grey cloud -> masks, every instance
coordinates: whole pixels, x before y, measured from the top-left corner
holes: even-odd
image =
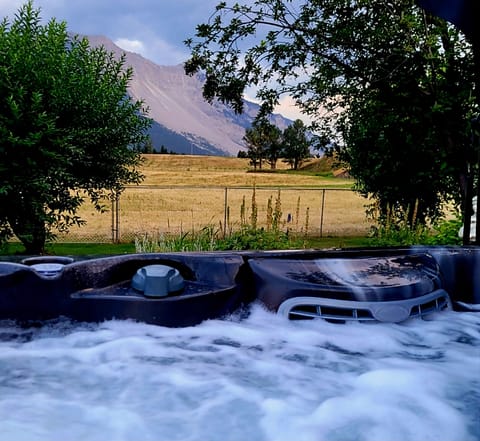
[[[86,35],[103,35],[113,40],[124,39],[141,41],[146,49],[145,55],[160,64],[173,64],[183,61],[189,54],[183,43],[185,39],[194,35],[196,25],[206,21],[210,16],[219,0],[83,0],[79,1],[65,0],[35,0],[34,6],[41,9],[41,16],[46,21],[53,17],[67,22],[69,31]],[[24,2],[13,0],[0,0],[0,17],[12,16]]]

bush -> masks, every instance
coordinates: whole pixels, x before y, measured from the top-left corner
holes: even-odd
[[[461,217],[457,212],[456,217],[453,219],[448,220],[442,219],[436,224],[434,226],[432,234],[427,238],[427,244],[432,245],[462,245],[462,239],[459,235],[459,231],[463,224]]]

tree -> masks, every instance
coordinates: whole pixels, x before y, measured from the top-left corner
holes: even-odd
[[[281,130],[276,126],[265,118],[256,118],[250,128],[246,129],[244,138],[247,148],[247,155],[250,159],[253,166],[254,170],[262,168],[262,163],[265,159],[269,163],[272,170],[276,169],[276,164],[281,154],[282,149]]]
[[[237,154],[237,158],[248,158],[248,156],[247,152],[243,150],[239,150]]]
[[[148,154],[155,154],[156,152],[152,141],[150,137],[145,141],[145,142],[141,150],[141,153]]]
[[[282,156],[284,157],[284,161],[290,165],[292,169],[297,170],[304,159],[310,157],[310,142],[307,136],[307,128],[301,119],[296,119],[291,125],[284,129],[283,134],[283,141]]]
[[[442,204],[452,197],[459,203],[466,192],[465,184],[470,168],[475,161],[469,139],[470,124],[469,120],[475,108],[472,98],[473,71],[470,56],[466,57],[458,51],[464,44],[458,34],[450,29],[444,22],[430,18],[433,24],[426,29],[425,24],[413,14],[406,23],[400,14],[397,26],[402,27],[415,45],[415,51],[408,50],[401,34],[393,33],[389,36],[390,43],[400,48],[385,59],[383,68],[390,73],[387,77],[378,79],[361,93],[349,101],[350,111],[338,120],[346,146],[340,153],[340,158],[350,163],[350,172],[356,179],[356,187],[361,194],[373,196],[379,204],[383,217],[391,210],[397,210],[408,214],[412,223],[418,220],[424,222],[427,217],[434,219],[441,214]],[[430,41],[419,41],[426,30]]]
[[[132,75],[132,69],[125,67],[125,57],[117,58],[103,48],[90,48],[87,38],[70,37],[65,23],[53,19],[45,25],[41,25],[40,10],[35,10],[31,1],[21,7],[10,24],[6,17],[0,24],[0,150],[0,228],[3,239],[16,235],[24,244],[28,253],[41,253],[46,240],[52,237],[54,229],[63,231],[76,224],[81,225],[83,221],[76,212],[87,196],[100,211],[103,198],[120,193],[127,183],[138,183],[143,178],[138,169],[141,159],[139,152],[149,137],[145,134],[151,122],[146,116],[142,102],[131,100],[127,93],[127,87]]]
[[[263,161],[265,156],[264,150],[264,145],[259,132],[254,125],[251,127],[246,129],[243,139],[246,145],[247,149],[247,156],[250,160],[250,164],[254,167],[254,171],[256,171],[257,167],[261,170]]]
[[[277,126],[265,119],[266,120],[261,120],[259,126],[262,132],[263,139],[264,145],[265,156],[267,161],[270,165],[271,170],[276,170],[276,165],[282,153],[282,132]]]
[[[427,14],[410,0],[387,0],[380,2],[365,0],[255,0],[233,4],[219,3],[209,22],[198,26],[195,38],[185,41],[192,53],[184,68],[188,74],[202,69],[206,76],[203,93],[207,101],[216,98],[231,105],[237,112],[242,110],[242,94],[247,86],[256,86],[262,114],[271,112],[283,94],[290,94],[302,110],[314,120],[311,130],[322,140],[332,140],[342,159],[348,160],[359,191],[374,196],[385,211],[387,206],[405,210],[418,200],[417,217],[421,220],[440,215],[442,203],[453,196],[457,202],[465,195],[465,175],[476,164],[469,140],[471,118],[478,110],[475,103],[474,68],[471,46],[460,32],[443,21]]]

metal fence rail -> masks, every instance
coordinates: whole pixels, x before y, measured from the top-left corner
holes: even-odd
[[[96,211],[86,203],[78,214],[87,221],[85,226],[72,228],[67,234],[58,234],[58,241],[69,242],[124,242],[133,241],[138,235],[157,232],[176,233],[199,230],[208,226],[219,229],[225,233],[239,228],[243,224],[252,222],[252,213],[256,213],[257,227],[267,227],[272,209],[280,213],[280,228],[296,233],[313,236],[344,236],[365,234],[371,226],[365,219],[365,199],[348,189],[288,187],[277,188],[269,187],[187,187],[137,186],[128,188],[116,199],[105,201],[105,205],[108,210],[102,213]]]

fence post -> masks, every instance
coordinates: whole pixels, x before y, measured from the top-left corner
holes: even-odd
[[[112,243],[115,243],[115,206],[114,195],[112,191],[111,198],[111,235]]]
[[[120,224],[120,216],[119,203],[120,195],[117,193],[115,196],[116,219],[116,232],[115,243],[119,243],[120,241],[120,234],[119,230]]]
[[[112,232],[112,243],[119,243],[119,193],[114,191],[111,196],[112,202],[112,224],[111,228]]]
[[[224,238],[226,237],[227,225],[227,219],[228,201],[228,187],[225,187],[224,194],[224,229],[223,234]]]
[[[322,189],[322,199],[321,206],[320,225],[320,237],[323,237],[323,225],[324,213],[325,195],[325,189]]]

